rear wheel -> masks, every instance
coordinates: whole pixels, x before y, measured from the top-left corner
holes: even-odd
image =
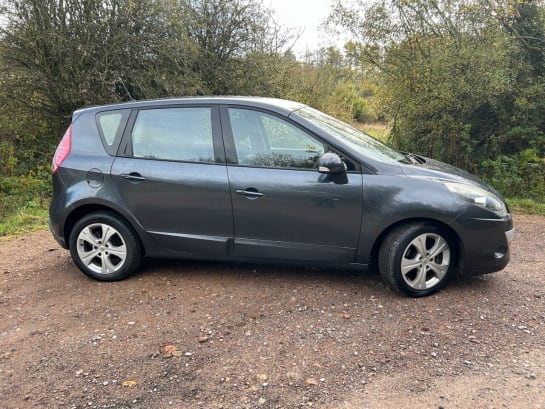
[[[415,297],[427,296],[434,293],[444,287],[452,275],[455,267],[456,254],[452,239],[447,232],[434,224],[424,223],[416,223],[402,226],[392,231],[383,242],[379,252],[379,269],[382,277],[391,288],[403,294]]]
[[[103,281],[112,281],[124,279],[137,270],[141,260],[141,251],[138,239],[129,226],[121,219],[111,212],[95,212],[85,216],[76,223],[70,234],[69,247],[72,258],[80,270],[85,274],[95,279]]]

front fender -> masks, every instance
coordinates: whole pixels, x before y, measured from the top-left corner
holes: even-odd
[[[441,183],[426,179],[399,176],[369,175],[364,175],[364,186],[363,217],[360,240],[357,255],[357,262],[363,264],[369,264],[374,248],[381,236],[393,226],[409,220],[422,220],[435,221],[441,224],[449,226],[462,214],[467,207],[467,202],[460,197],[453,194]]]

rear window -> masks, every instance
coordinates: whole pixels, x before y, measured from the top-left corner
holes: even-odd
[[[97,114],[96,119],[97,125],[104,147],[111,155],[115,155],[126,123],[130,113],[130,109],[126,109],[122,110],[118,110],[102,112]]]

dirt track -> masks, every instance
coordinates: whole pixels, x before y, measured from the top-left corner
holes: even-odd
[[[545,408],[545,217],[519,216],[515,218],[516,235],[511,262],[505,271],[467,281],[455,280],[439,294],[423,299],[407,299],[390,292],[376,276],[349,272],[252,265],[236,265],[196,262],[148,261],[140,274],[119,283],[99,283],[84,277],[46,231],[0,241],[0,407],[9,408],[391,408]]]

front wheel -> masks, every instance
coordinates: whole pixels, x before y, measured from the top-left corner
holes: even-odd
[[[122,219],[109,212],[95,212],[85,216],[74,225],[69,238],[69,247],[72,258],[77,266],[84,274],[101,281],[114,281],[124,279],[137,270],[141,260],[141,252],[139,242],[132,230]]]
[[[456,252],[453,241],[447,232],[434,224],[424,223],[416,223],[402,226],[392,231],[384,240],[379,252],[379,269],[382,277],[391,288],[403,294],[415,297],[420,297],[432,294],[444,287],[452,275],[455,268]]]

